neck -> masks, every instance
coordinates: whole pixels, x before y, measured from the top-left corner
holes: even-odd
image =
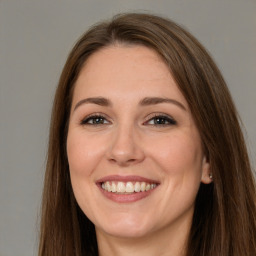
[[[157,255],[166,256],[185,256],[186,254],[187,241],[189,233],[190,227],[190,223],[184,223],[182,225],[173,229],[173,233],[168,226],[163,229],[146,236],[133,238],[117,237],[108,234],[101,230],[96,230],[99,253],[99,256],[110,256],[108,255],[117,256],[126,256],[130,255],[137,256],[153,256]]]

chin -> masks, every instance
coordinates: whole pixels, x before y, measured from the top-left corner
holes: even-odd
[[[151,225],[147,225],[147,223],[143,223],[142,221],[136,220],[129,220],[127,219],[124,221],[125,220],[113,222],[107,222],[110,224],[108,225],[105,224],[98,228],[96,226],[96,230],[100,229],[101,230],[105,233],[106,233],[112,236],[122,238],[138,238],[143,237],[150,233],[152,229]]]

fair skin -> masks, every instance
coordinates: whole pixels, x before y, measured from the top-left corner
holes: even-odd
[[[125,255],[141,256],[166,255],[183,256],[194,210],[195,198],[201,182],[210,184],[209,171],[209,165],[203,153],[200,136],[191,114],[187,102],[179,90],[166,65],[154,51],[142,46],[133,46],[113,45],[100,50],[89,57],[76,82],[72,103],[67,142],[67,150],[72,186],[77,202],[85,214],[95,225],[100,255]]]

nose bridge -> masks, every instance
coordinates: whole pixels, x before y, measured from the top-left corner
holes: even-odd
[[[143,150],[140,144],[139,143],[139,136],[138,132],[136,128],[133,124],[127,122],[125,123],[119,124],[113,132],[113,135],[111,143],[109,150],[109,159],[112,161],[117,163],[121,165],[128,165],[132,163],[140,162],[144,159],[144,155]]]

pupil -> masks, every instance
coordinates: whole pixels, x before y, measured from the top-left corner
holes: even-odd
[[[100,118],[95,118],[94,121],[95,124],[103,124],[104,120],[103,122],[103,118],[98,117]]]
[[[165,124],[165,119],[163,118],[156,118],[155,123],[156,124]]]

